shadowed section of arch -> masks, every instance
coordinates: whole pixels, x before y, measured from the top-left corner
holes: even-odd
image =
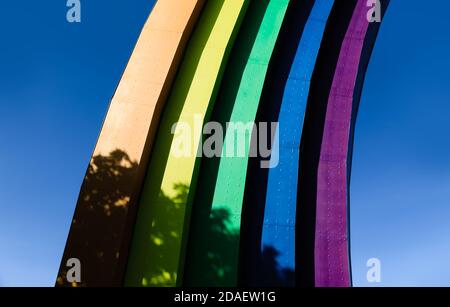
[[[239,267],[241,283],[244,286],[285,286],[294,284],[294,268],[284,267],[280,262],[280,258],[285,257],[288,252],[278,246],[267,244],[261,250],[262,240],[264,210],[266,206],[266,191],[269,170],[261,168],[262,157],[250,159],[248,165],[248,173],[246,181],[242,224],[241,228],[240,261]],[[291,1],[289,6],[272,56],[264,86],[258,111],[255,122],[277,122],[286,88],[306,22],[310,16],[314,1]],[[268,131],[268,135],[272,134]]]
[[[297,191],[300,145],[304,116],[309,89],[311,76],[327,19],[334,1],[317,0],[304,31],[299,47],[298,56],[294,62],[286,88],[279,118],[279,141],[275,140],[275,144],[279,147],[278,167],[269,170],[269,177],[261,249],[263,250],[270,246],[274,246],[281,254],[278,259],[281,276],[285,275],[283,270],[295,270],[295,218],[297,203]],[[294,286],[294,277],[292,273],[291,280],[284,276],[290,286]]]
[[[220,284],[227,280],[232,264],[228,260],[227,253],[237,242],[237,236],[226,231],[224,223],[229,221],[229,212],[224,210],[211,213],[212,200],[216,183],[220,157],[202,158],[199,174],[198,185],[193,204],[186,254],[186,263],[183,281],[183,286],[195,286]],[[269,2],[268,0],[261,1],[251,1],[230,57],[216,103],[211,115],[211,121],[220,123],[223,128],[229,122],[244,70],[249,59],[252,48]],[[212,252],[208,252],[208,248],[216,244],[221,244]]]
[[[204,0],[186,0],[181,3],[177,0],[157,1],[144,27],[112,100],[87,172],[82,185],[56,283],[56,286],[121,286],[128,256],[129,244],[135,220],[136,207],[162,109],[168,96],[187,42],[203,6]],[[71,258],[78,258],[81,263],[81,283],[72,285],[66,281],[66,261]]]
[[[348,183],[348,159],[351,128],[351,121],[354,116],[353,112],[355,88],[361,65],[365,72],[368,62],[361,62],[366,35],[370,24],[368,17],[369,8],[365,0],[358,0],[348,29],[343,42],[328,101],[318,170],[317,189],[315,251],[315,285],[320,287],[327,286],[341,286],[346,287],[351,285],[350,260],[349,255],[347,203]],[[365,47],[374,47],[369,45]]]
[[[198,168],[197,149],[200,145],[201,131],[195,131],[196,117],[200,117],[200,127],[209,120],[210,111],[213,107],[228,57],[249,2],[248,0],[208,0],[191,39],[161,120],[155,145],[153,150],[139,204],[139,210],[133,236],[125,283],[128,286],[174,286],[180,284],[184,267],[184,243],[190,222],[189,215],[197,179]],[[177,140],[172,133],[174,125],[181,124],[192,129],[188,141],[191,149],[187,155],[177,155]],[[183,197],[178,197],[180,185],[187,187]]]
[[[220,254],[230,265],[226,274],[226,278],[219,278],[215,280],[213,285],[222,286],[236,286],[238,279],[239,243],[242,207],[248,159],[250,148],[249,135],[252,131],[234,131],[229,125],[225,137],[225,144],[222,153],[217,174],[217,178],[211,205],[211,212],[222,210],[230,212],[230,218],[224,230],[237,236],[238,240],[224,253]],[[234,103],[230,118],[232,124],[242,123],[246,125],[254,122],[269,63],[289,2],[288,0],[269,0],[267,7],[242,76]],[[208,233],[200,234],[193,240],[202,240],[202,253],[213,256],[219,253],[222,249],[219,242],[214,242],[210,245],[206,245]],[[226,146],[235,146],[240,142],[236,142],[236,137],[246,140],[242,143],[244,149],[241,156],[229,156],[230,149]],[[196,281],[198,285],[212,285],[200,277]],[[208,219],[212,218],[211,214]]]
[[[356,4],[356,0],[340,0],[335,2],[327,24],[314,71],[312,78],[305,116],[300,152],[299,184],[297,196],[299,205],[296,216],[296,249],[300,252],[296,254],[296,284],[303,287],[315,287],[315,245],[317,182],[317,176],[321,146],[328,100],[342,44],[350,22]]]

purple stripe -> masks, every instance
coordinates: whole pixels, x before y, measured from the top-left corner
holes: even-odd
[[[347,222],[347,158],[354,88],[356,81],[364,40],[369,24],[367,17],[368,8],[365,0],[358,0],[348,29],[342,45],[328,102],[318,171],[315,252],[315,284],[319,287],[347,287],[351,285],[350,276]]]

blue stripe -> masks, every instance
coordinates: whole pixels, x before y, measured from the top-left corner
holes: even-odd
[[[305,112],[309,91],[311,79],[328,17],[333,6],[334,0],[317,0],[314,5],[304,29],[286,85],[280,111],[278,131],[275,138],[274,149],[279,145],[279,152],[273,152],[271,164],[278,166],[269,170],[269,174],[261,244],[261,251],[270,248],[275,249],[278,253],[277,261],[279,274],[282,275],[284,270],[295,270],[295,226],[300,145]]]

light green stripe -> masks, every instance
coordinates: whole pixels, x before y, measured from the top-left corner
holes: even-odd
[[[192,259],[196,266],[186,282],[190,285],[203,286],[233,286],[237,284],[237,272],[239,248],[239,237],[241,216],[245,183],[246,179],[250,138],[251,130],[249,135],[238,135],[242,138],[247,138],[243,157],[226,157],[227,148],[223,150],[221,158],[209,216],[209,222],[202,223],[209,228],[202,231],[192,232],[190,239],[190,247],[196,249],[195,254],[209,262],[201,264]],[[246,123],[254,123],[269,64],[289,2],[288,0],[270,0],[266,10],[254,44],[244,70],[230,118],[230,122],[235,123],[241,122]],[[217,229],[212,228],[219,228],[221,233],[226,235],[223,241],[218,240],[214,241],[209,240],[208,236],[217,236]],[[228,131],[225,137],[225,144],[236,145],[233,141],[233,134]],[[226,217],[215,227],[214,224],[220,216]],[[210,270],[215,270],[215,277],[211,278]],[[193,271],[197,270],[197,277]],[[215,265],[211,259],[216,260]],[[227,248],[221,248],[226,244]]]

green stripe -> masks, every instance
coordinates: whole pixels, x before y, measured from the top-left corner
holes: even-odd
[[[194,206],[194,212],[195,216],[191,230],[189,245],[190,252],[186,261],[188,265],[184,282],[189,286],[233,286],[237,284],[237,271],[238,261],[240,224],[244,191],[247,169],[250,138],[251,131],[248,135],[240,134],[226,133],[225,144],[235,145],[237,138],[233,142],[233,137],[246,138],[244,155],[240,157],[226,157],[227,148],[223,150],[212,195],[212,203],[208,195],[198,196]],[[234,101],[227,101],[233,105],[229,122],[234,123],[254,123],[270,59],[290,0],[267,0],[253,3],[250,8],[247,19],[267,3],[265,12],[250,54],[243,71]],[[214,173],[210,179],[202,175],[202,180],[214,180]],[[208,189],[198,189],[199,193],[208,193]],[[235,48],[241,48],[241,45],[236,44]],[[204,169],[205,174],[212,170]],[[209,165],[215,164],[211,161]],[[226,90],[222,91],[226,94]]]

